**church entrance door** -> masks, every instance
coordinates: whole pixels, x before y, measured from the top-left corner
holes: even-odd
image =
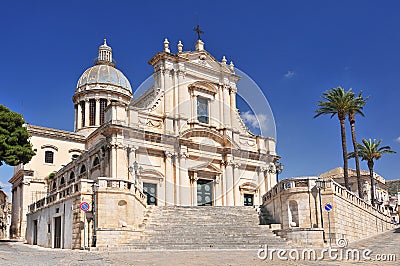
[[[143,183],[143,190],[147,197],[147,205],[157,205],[157,199],[156,201],[157,195],[157,184],[149,183]]]
[[[213,192],[213,181],[209,180],[199,179],[197,182],[197,205],[200,206],[212,206]]]
[[[244,206],[252,206],[254,205],[253,201],[254,203],[254,195],[252,194],[244,194]]]

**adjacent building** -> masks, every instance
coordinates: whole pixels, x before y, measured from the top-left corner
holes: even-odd
[[[6,194],[3,190],[0,189],[0,239],[7,239],[9,238],[9,234],[11,215],[11,208],[10,203],[6,200],[8,200],[8,198]]]

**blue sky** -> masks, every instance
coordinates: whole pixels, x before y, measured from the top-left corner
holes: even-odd
[[[118,68],[125,74],[135,88],[152,73],[152,67],[146,63],[155,53],[162,50],[164,37],[168,38],[174,52],[177,41],[182,40],[185,50],[192,49],[197,38],[192,29],[198,22],[204,31],[205,48],[219,60],[224,55],[240,69],[249,75],[263,90],[273,111],[277,127],[277,150],[285,167],[281,177],[315,175],[342,165],[339,126],[336,118],[323,117],[313,120],[316,104],[323,92],[339,85],[370,96],[365,109],[365,118],[358,117],[356,125],[358,139],[365,138],[383,139],[383,143],[400,153],[400,112],[398,103],[400,96],[400,18],[399,14],[400,3],[393,1],[186,1],[66,1],[1,1],[0,6],[0,49],[1,57],[0,102],[15,111],[22,112],[28,123],[68,130],[73,130],[73,107],[71,99],[78,79],[85,69],[91,66],[105,35],[113,49]],[[383,156],[376,164],[375,171],[389,179],[400,178],[400,154]],[[9,167],[1,166],[0,171],[0,182],[6,184],[12,173]],[[352,146],[348,135],[349,151]],[[362,168],[367,169],[366,163],[362,162]]]

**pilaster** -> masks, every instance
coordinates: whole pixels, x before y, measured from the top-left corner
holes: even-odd
[[[179,173],[180,181],[180,202],[182,206],[190,206],[190,186],[188,173],[187,166],[187,154],[186,152],[182,152],[179,157],[180,165],[179,169],[180,175]]]
[[[167,206],[174,205],[174,179],[173,175],[174,171],[173,159],[174,159],[173,153],[169,151],[165,151],[165,174],[166,172],[165,179],[165,205]]]

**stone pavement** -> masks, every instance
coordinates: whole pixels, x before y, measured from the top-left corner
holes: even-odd
[[[0,242],[0,265],[90,265],[202,265],[399,265],[400,257],[400,227],[374,237],[351,243],[346,249],[370,249],[373,253],[369,255],[373,260],[377,254],[396,254],[396,261],[383,262],[377,261],[352,261],[340,260],[332,261],[327,258],[321,261],[294,261],[296,260],[283,261],[279,260],[276,254],[273,260],[260,260],[257,256],[257,250],[185,250],[181,251],[173,250],[156,250],[148,251],[144,250],[136,251],[103,251],[99,252],[95,251],[59,250],[50,249],[27,245],[20,242]]]

